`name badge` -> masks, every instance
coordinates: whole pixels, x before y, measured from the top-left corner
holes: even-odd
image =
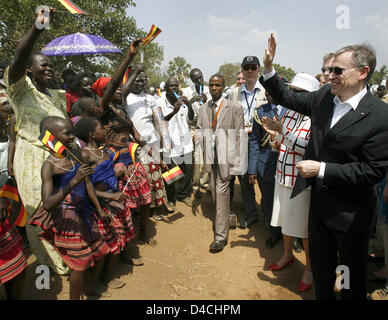
[[[254,119],[250,118],[249,122],[245,123],[245,130],[247,133],[251,133],[252,132],[253,124],[253,120]]]

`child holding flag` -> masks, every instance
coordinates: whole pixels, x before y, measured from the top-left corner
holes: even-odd
[[[112,270],[114,260],[114,256],[122,252],[124,253],[127,243],[135,237],[130,207],[128,203],[128,195],[124,193],[120,192],[114,168],[114,162],[119,156],[119,152],[117,153],[102,147],[106,140],[105,135],[105,131],[99,120],[91,117],[87,117],[79,120],[75,126],[75,135],[80,139],[86,142],[86,146],[82,151],[82,155],[85,162],[92,167],[96,171],[89,177],[95,187],[96,193],[103,209],[110,212],[113,218],[113,223],[111,227],[107,228],[101,223],[99,223],[100,232],[110,247],[111,253],[105,259],[102,274],[103,281],[109,286],[107,287],[116,289],[122,287],[125,283],[110,277]],[[122,153],[128,154],[128,148],[125,148]]]
[[[40,127],[44,143],[50,147],[50,154],[43,164],[41,172],[42,180],[42,205],[32,218],[30,224],[39,226],[44,230],[39,236],[51,244],[57,251],[67,266],[71,269],[70,280],[70,299],[79,300],[83,288],[84,272],[110,252],[109,247],[100,234],[98,227],[98,216],[106,224],[111,223],[111,217],[101,209],[93,186],[87,177],[95,172],[90,166],[78,164],[78,159],[71,152],[74,140],[73,129],[70,121],[57,117],[48,117],[41,120]],[[89,201],[91,201],[95,208],[90,209]]]

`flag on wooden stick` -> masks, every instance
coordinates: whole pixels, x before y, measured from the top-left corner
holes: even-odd
[[[69,0],[58,0],[63,6],[73,14],[82,14],[86,15],[87,13],[71,1]]]
[[[153,24],[148,35],[144,39],[142,43],[143,44],[147,44],[154,40],[162,31],[160,28]]]

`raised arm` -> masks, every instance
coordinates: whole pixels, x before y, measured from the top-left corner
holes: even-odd
[[[272,32],[268,40],[268,46],[265,50],[264,59],[263,58],[264,68],[263,75],[260,79],[260,82],[271,96],[278,104],[305,115],[311,116],[312,108],[315,103],[316,98],[319,91],[304,93],[295,93],[289,90],[275,73],[273,66],[273,61],[275,56],[277,43]]]
[[[47,24],[47,20],[48,18],[44,16],[44,11],[37,14],[37,20],[29,31],[22,39],[19,43],[16,49],[15,54],[10,64],[9,69],[9,86],[15,83],[19,80],[26,74],[27,64],[33,50],[34,45],[40,35],[44,29],[38,29],[36,24]],[[50,15],[49,22],[52,22],[56,8],[50,8]]]
[[[137,53],[142,39],[137,39],[131,43],[129,50],[125,58],[113,76],[111,80],[107,86],[104,93],[102,97],[102,106],[104,110],[107,110],[110,102],[113,96],[120,85],[126,71],[130,63],[134,57]]]

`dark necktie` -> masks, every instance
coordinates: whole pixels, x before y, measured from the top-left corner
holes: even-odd
[[[274,107],[276,108],[273,108],[273,111],[275,115],[279,115],[279,111],[278,107]]]

